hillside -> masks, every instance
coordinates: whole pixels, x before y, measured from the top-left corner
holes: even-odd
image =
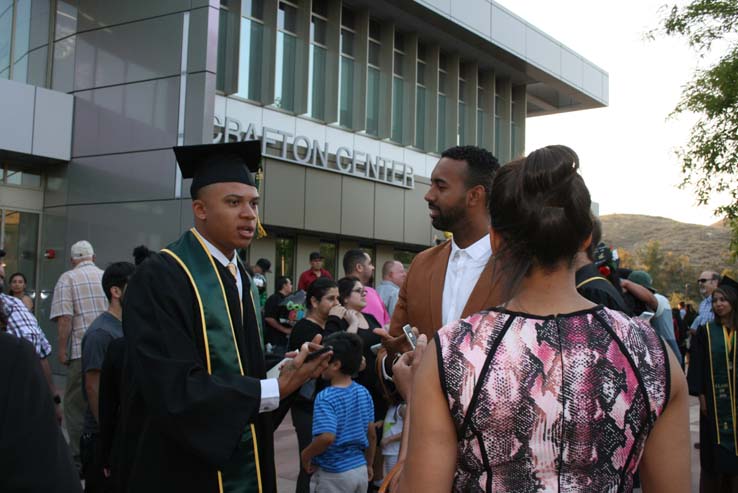
[[[613,214],[600,217],[603,227],[603,239],[607,244],[617,248],[624,248],[633,254],[650,240],[658,241],[663,252],[672,252],[677,255],[685,255],[689,257],[691,265],[699,268],[698,270],[714,269],[721,270],[725,267],[731,267],[735,269],[736,265],[728,263],[727,256],[730,239],[730,230],[719,224],[708,226],[684,223],[661,217],[639,215]]]

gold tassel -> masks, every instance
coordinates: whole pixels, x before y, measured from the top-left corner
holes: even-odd
[[[259,217],[257,215],[257,239],[260,239],[268,236],[266,231],[262,225]]]
[[[259,216],[257,214],[257,234],[256,238],[259,239],[267,237],[267,233],[262,224]],[[261,185],[263,181],[263,176],[264,176],[263,172],[260,167],[256,174],[256,179],[257,189],[261,195]]]

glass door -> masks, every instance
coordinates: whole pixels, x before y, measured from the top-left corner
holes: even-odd
[[[0,247],[7,253],[4,258],[6,277],[6,287],[4,291],[8,294],[11,276],[15,273],[19,272],[23,274],[27,281],[26,292],[35,302],[36,296],[36,278],[40,216],[38,213],[24,212],[8,209],[0,209]]]

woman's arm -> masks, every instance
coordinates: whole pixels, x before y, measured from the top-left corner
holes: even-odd
[[[437,352],[434,340],[429,345],[414,379],[410,401],[408,405],[409,415],[409,436],[407,456],[397,492],[441,492],[446,493],[451,490],[456,466],[457,437],[455,428],[446,399],[442,392],[437,364]]]
[[[658,492],[689,493],[691,486],[689,410],[688,405],[688,393],[685,378],[677,359],[667,347],[667,351],[669,358],[671,385],[671,395],[665,409],[656,422],[653,429],[647,439],[643,456],[640,466],[640,476],[644,493]]]

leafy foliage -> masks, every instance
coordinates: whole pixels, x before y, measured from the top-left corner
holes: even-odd
[[[681,7],[673,5],[665,18],[661,30],[650,33],[652,37],[658,32],[668,36],[684,37],[702,59],[713,54],[712,49],[718,45],[726,51],[708,68],[697,70],[692,80],[684,87],[681,99],[672,113],[672,117],[685,113],[695,113],[699,120],[693,125],[688,142],[677,150],[684,176],[682,186],[693,185],[699,205],[708,204],[717,192],[727,193],[728,201],[717,206],[716,213],[727,218],[734,232],[734,238],[731,245],[734,258],[738,256],[738,0],[694,0]]]

